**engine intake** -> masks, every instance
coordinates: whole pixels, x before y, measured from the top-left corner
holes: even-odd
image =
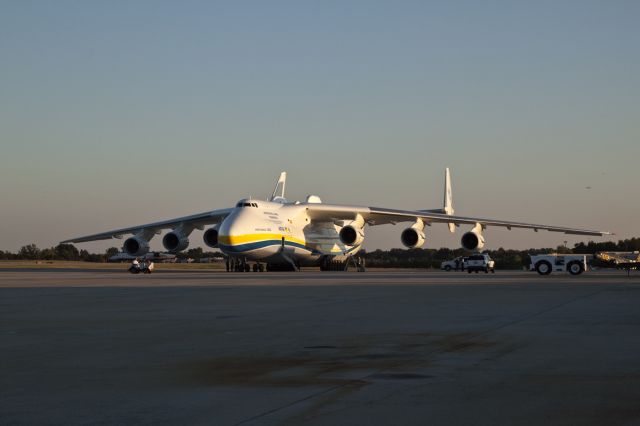
[[[173,253],[179,252],[186,249],[189,244],[189,238],[176,231],[173,231],[168,233],[164,236],[162,241],[163,245],[168,252]]]
[[[401,241],[404,246],[411,249],[416,248],[422,247],[426,240],[425,236],[424,231],[412,227],[404,230],[401,234]]]
[[[461,239],[461,244],[464,249],[471,251],[479,251],[483,249],[485,245],[485,240],[482,234],[482,228],[480,225],[476,225],[472,230],[464,234]]]
[[[123,251],[128,254],[132,256],[140,256],[144,255],[149,252],[149,242],[139,237],[134,236],[129,238],[124,242],[123,247]]]
[[[217,226],[211,228],[204,232],[203,237],[204,243],[209,247],[213,248],[217,248],[218,246],[218,237],[219,233],[217,227]]]
[[[361,228],[359,229],[351,225],[347,225],[342,227],[339,233],[339,238],[341,242],[345,245],[350,246],[356,246],[361,244],[364,240],[364,234]]]

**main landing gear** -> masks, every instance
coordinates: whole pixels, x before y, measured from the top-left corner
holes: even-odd
[[[249,272],[252,270],[252,266],[243,258],[234,258],[228,257],[225,264],[227,272]],[[253,271],[256,272],[260,271],[261,273],[264,269],[264,265],[257,263],[253,265]]]
[[[350,265],[354,266],[358,272],[366,272],[365,259],[361,257],[351,256],[341,261],[337,260],[333,257],[327,256],[321,261],[320,268],[321,271],[348,271]]]
[[[225,260],[226,272],[262,272],[266,271],[270,272],[295,271],[299,270],[299,264],[283,262],[281,263],[259,263],[261,262],[250,263],[244,258],[236,258],[230,257]]]
[[[261,262],[250,263],[244,258],[227,257],[225,264],[227,272],[262,272],[266,271],[271,272],[298,271],[301,266],[297,263],[289,263],[285,262],[275,263],[259,263]],[[350,266],[355,267],[356,271],[361,272],[366,272],[364,257],[350,256],[341,261],[332,256],[326,256],[321,260],[320,267],[320,271],[348,271]]]

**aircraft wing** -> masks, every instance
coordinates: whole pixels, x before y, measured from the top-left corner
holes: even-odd
[[[354,219],[359,214],[363,217],[366,223],[371,226],[386,224],[394,224],[400,222],[414,221],[419,218],[423,220],[425,224],[438,223],[461,225],[465,224],[474,225],[479,224],[484,228],[491,226],[496,227],[533,229],[534,231],[543,230],[575,235],[596,236],[614,235],[609,232],[526,223],[522,222],[450,215],[433,210],[401,210],[373,207],[331,205],[325,204],[309,204],[306,211],[312,220],[320,221],[345,220]]]
[[[122,235],[131,234],[145,233],[153,235],[163,229],[172,228],[182,225],[190,226],[194,228],[205,225],[219,223],[233,210],[229,208],[211,211],[173,219],[125,228],[118,229],[101,233],[80,237],[62,241],[62,243],[76,243],[100,240],[105,240],[113,238],[121,238]]]

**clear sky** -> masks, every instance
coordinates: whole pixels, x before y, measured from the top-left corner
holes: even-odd
[[[300,200],[308,193],[318,194],[324,201],[398,208],[435,208],[441,205],[444,166],[452,167],[456,213],[615,231],[619,239],[640,235],[638,186],[640,172],[640,2],[634,1],[287,1],[4,1],[0,3],[0,249],[15,251],[29,242],[44,248],[71,237],[229,206],[242,196],[268,196],[280,170],[288,170],[287,197]],[[580,240],[546,232],[487,230],[488,248],[553,246]],[[399,247],[400,225],[368,229],[367,249]],[[428,245],[457,247],[460,235],[450,236],[442,225],[429,228]],[[115,245],[116,241],[79,246],[95,250]]]

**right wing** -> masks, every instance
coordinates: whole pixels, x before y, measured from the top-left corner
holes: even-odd
[[[369,226],[412,221],[420,219],[428,225],[435,223],[453,224],[457,226],[465,224],[473,225],[480,224],[484,229],[488,226],[503,227],[508,229],[517,228],[531,229],[535,231],[544,230],[576,235],[595,236],[613,235],[606,231],[581,229],[528,223],[523,222],[451,215],[433,210],[401,210],[375,207],[351,206],[320,204],[307,204],[307,213],[312,220],[323,221],[353,220],[359,214]]]
[[[180,226],[186,226],[196,228],[209,224],[215,224],[220,222],[233,210],[230,208],[211,211],[173,219],[109,231],[91,235],[69,239],[61,242],[64,243],[76,243],[100,240],[105,240],[113,238],[122,238],[123,235],[130,234],[144,234],[150,236],[160,232],[161,229],[174,228]]]

